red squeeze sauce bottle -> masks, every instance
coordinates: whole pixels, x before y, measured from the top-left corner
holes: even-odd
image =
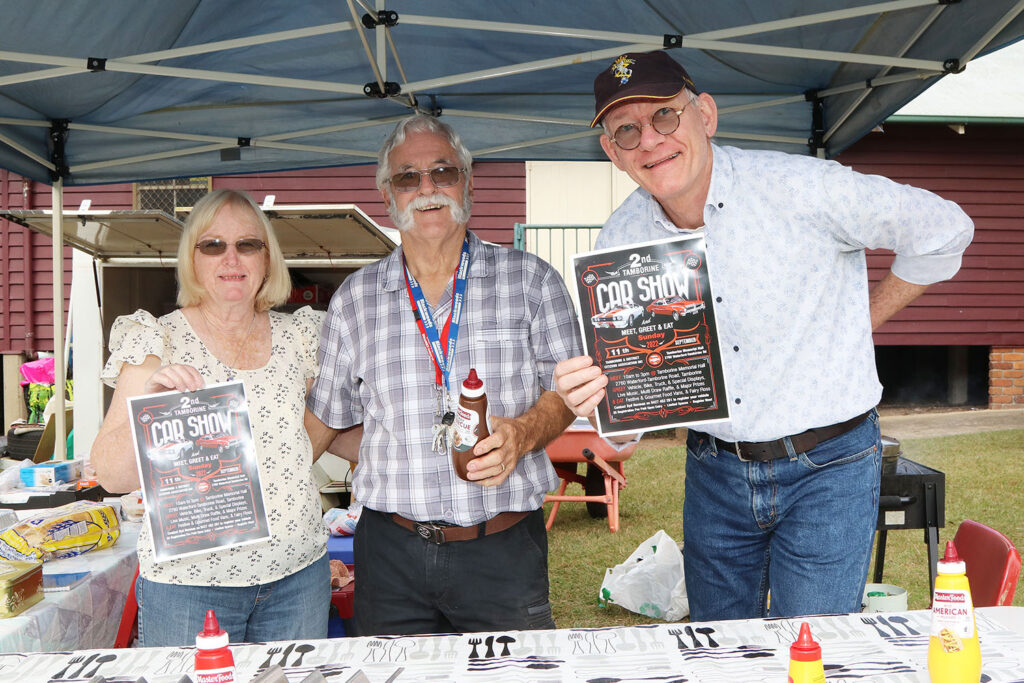
[[[209,609],[206,613],[203,631],[198,633],[196,639],[196,651],[194,665],[196,677],[196,683],[235,683],[235,667],[232,654],[228,646],[229,640],[228,633],[220,628],[213,609]]]

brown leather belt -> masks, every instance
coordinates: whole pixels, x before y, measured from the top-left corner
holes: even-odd
[[[807,452],[815,448],[818,444],[846,433],[863,422],[872,411],[869,410],[846,421],[828,426],[810,429],[798,434],[766,442],[736,442],[724,441],[717,438],[713,439],[717,448],[736,454],[741,461],[755,461],[762,462],[789,456],[785,441],[789,439],[795,453]]]
[[[389,518],[397,524],[419,535],[423,538],[435,544],[442,544],[448,542],[463,541],[479,538],[506,530],[518,523],[528,515],[529,511],[521,512],[507,512],[501,513],[482,523],[467,527],[441,524],[434,522],[420,522],[408,519],[396,513],[391,513]]]

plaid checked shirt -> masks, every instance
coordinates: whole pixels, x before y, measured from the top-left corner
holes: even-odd
[[[465,526],[481,522],[501,512],[534,510],[541,506],[546,492],[557,487],[558,479],[543,449],[525,454],[503,485],[487,488],[457,478],[448,453],[438,454],[432,448],[432,428],[437,421],[434,365],[411,313],[400,248],[384,259],[362,269],[347,278],[332,299],[323,330],[320,349],[320,373],[306,401],[311,411],[332,428],[344,428],[362,423],[364,431],[353,482],[355,498],[372,509],[422,521],[439,521]],[[551,388],[555,363],[582,353],[576,314],[561,277],[548,263],[531,254],[490,244],[469,233],[471,259],[464,308],[449,384],[454,406],[463,380],[474,367],[484,383],[492,416],[517,417],[533,406],[543,390]],[[431,312],[436,325],[443,328],[451,306],[452,291],[450,283],[437,308]]]

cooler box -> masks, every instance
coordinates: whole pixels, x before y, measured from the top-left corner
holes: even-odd
[[[353,536],[332,536],[328,537],[327,548],[329,559],[341,561],[347,565],[354,565],[353,540]]]

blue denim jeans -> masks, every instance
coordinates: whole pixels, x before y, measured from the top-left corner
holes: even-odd
[[[692,621],[853,612],[859,611],[876,529],[881,468],[881,445],[877,414],[874,410],[859,426],[804,453],[794,453],[787,441],[790,457],[763,462],[744,462],[731,452],[719,450],[708,436],[691,430],[688,438],[684,506],[684,567]]]
[[[142,647],[194,646],[196,634],[202,631],[206,610],[213,608],[221,628],[228,632],[230,643],[326,638],[330,601],[330,577],[329,558],[326,554],[301,570],[274,582],[252,586],[194,586],[170,584],[146,580],[140,575],[136,583],[136,597],[138,605],[138,639]]]

